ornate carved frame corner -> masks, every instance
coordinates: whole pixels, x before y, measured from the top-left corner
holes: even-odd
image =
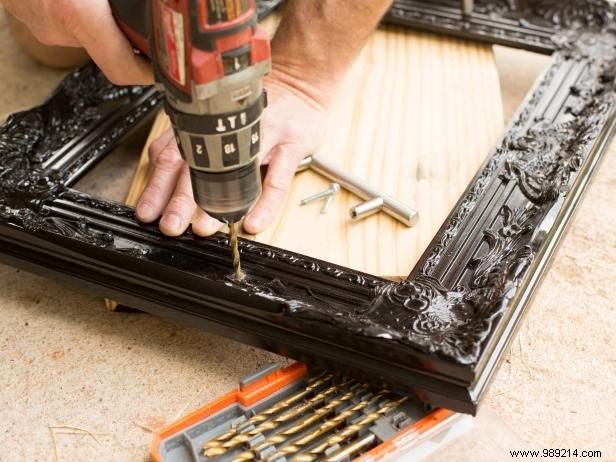
[[[474,14],[453,16],[454,1],[397,1],[388,17],[399,19],[403,10],[414,26],[553,53],[549,66],[537,80],[495,149],[491,152],[407,280],[397,283],[251,241],[240,242],[248,280],[240,284],[230,278],[227,236],[220,234],[204,240],[188,234],[178,239],[164,238],[155,227],[137,223],[132,208],[79,193],[71,187],[116,145],[126,133],[160,107],[161,96],[148,87],[114,88],[92,64],[72,73],[42,106],[11,116],[0,129],[0,258],[9,264],[68,281],[159,316],[206,329],[322,367],[343,371],[377,382],[386,382],[402,392],[413,392],[431,404],[474,413],[546,267],[616,127],[614,85],[616,70],[616,32],[612,27],[615,7],[603,1],[536,0],[521,8],[519,2],[478,3]]]

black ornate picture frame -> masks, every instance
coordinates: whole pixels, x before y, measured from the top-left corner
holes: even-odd
[[[281,249],[245,240],[241,242],[242,262],[248,277],[241,283],[232,279],[227,236],[166,238],[154,226],[137,223],[132,208],[84,194],[71,188],[133,128],[160,108],[161,96],[151,87],[113,87],[93,64],[71,73],[44,105],[11,116],[0,129],[0,260],[21,268],[75,283],[83,288],[162,317],[208,330],[325,368],[344,372],[415,395],[434,405],[474,413],[572,215],[615,130],[616,32],[614,28],[614,6],[602,0],[478,1],[472,13],[461,14],[458,1],[396,1],[386,20],[448,33],[552,53],[550,64],[537,80],[499,142],[483,164],[407,280],[397,283]]]

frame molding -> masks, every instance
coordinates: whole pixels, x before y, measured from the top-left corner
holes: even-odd
[[[378,384],[385,382],[400,392],[416,394],[428,403],[463,412],[474,413],[560,238],[616,128],[616,110],[613,91],[616,74],[616,30],[571,29],[552,39],[556,50],[546,71],[539,77],[501,139],[485,162],[406,281],[396,283],[270,246],[242,239],[241,248],[247,279],[239,284],[231,276],[227,235],[220,234],[204,239],[187,234],[177,240],[162,236],[156,226],[138,224],[130,207],[88,196],[70,187],[108,153],[127,132],[151,116],[161,104],[160,94],[148,87],[115,87],[91,64],[69,75],[47,102],[36,108],[11,116],[0,129],[0,259],[14,266],[64,280],[167,319],[199,327],[321,367],[341,371]],[[588,2],[597,8],[603,4],[600,17],[613,13],[613,6],[598,1]]]
[[[392,7],[384,18],[384,22],[420,29],[524,49],[531,51],[550,54],[559,48],[552,38],[557,33],[575,29],[580,29],[599,31],[613,24],[616,19],[616,10],[605,0],[475,0],[472,11],[468,14],[464,13],[461,5],[469,0],[394,0]]]

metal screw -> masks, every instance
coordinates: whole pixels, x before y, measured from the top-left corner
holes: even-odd
[[[331,207],[331,206],[333,202],[334,196],[333,194],[328,197],[326,202],[322,210],[321,209],[321,214],[326,214]]]
[[[331,183],[330,188],[327,190],[310,196],[305,198],[300,201],[300,205],[305,205],[319,199],[335,195],[341,190],[339,183]]]

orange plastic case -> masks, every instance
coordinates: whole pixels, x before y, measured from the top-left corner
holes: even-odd
[[[295,363],[283,369],[278,369],[270,373],[259,375],[248,383],[209,404],[203,406],[175,422],[154,433],[151,449],[151,456],[154,462],[190,462],[210,460],[199,451],[203,443],[210,440],[231,426],[232,419],[221,422],[220,413],[239,405],[244,409],[248,409],[266,400],[287,387],[304,381],[308,375],[307,367],[301,363]],[[446,427],[448,422],[458,414],[443,408],[430,411],[425,411],[425,415],[406,428],[367,452],[352,460],[356,462],[369,462],[389,460],[395,460],[397,455],[422,441],[422,435],[426,435],[437,429]],[[199,431],[207,431],[210,420],[212,427],[217,429],[211,437],[194,444],[190,441],[191,435],[200,435]]]

